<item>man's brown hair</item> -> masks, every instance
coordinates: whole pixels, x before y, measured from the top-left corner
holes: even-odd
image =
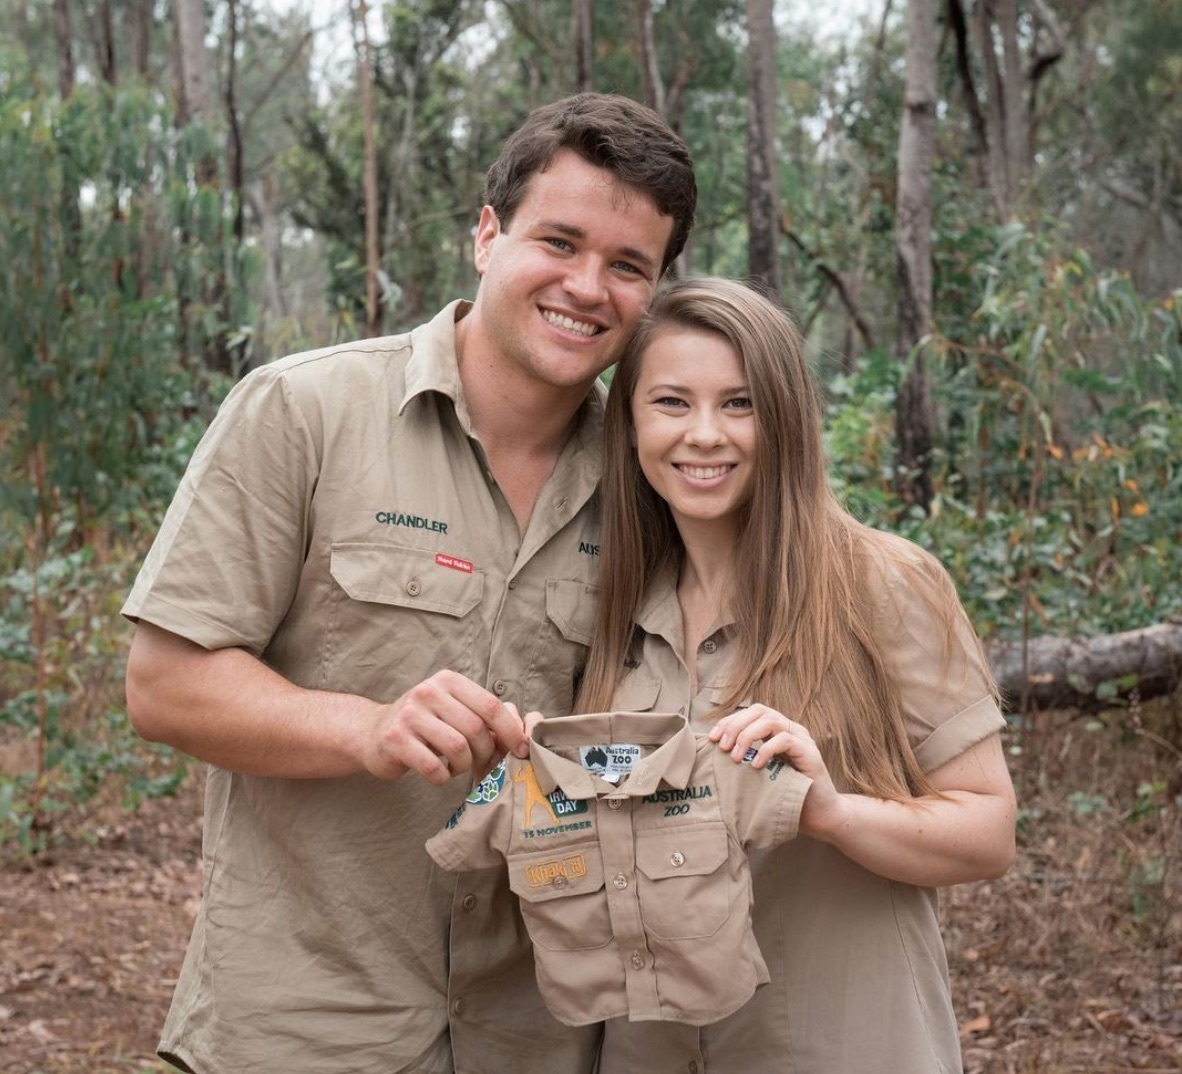
[[[559,151],[568,148],[593,165],[605,169],[622,182],[647,192],[661,213],[672,217],[675,223],[662,262],[663,272],[682,251],[693,223],[698,195],[691,157],[684,142],[655,111],[628,98],[613,94],[581,93],[535,109],[508,139],[486,176],[485,201],[496,214],[502,227],[508,228],[534,174],[545,170]]]

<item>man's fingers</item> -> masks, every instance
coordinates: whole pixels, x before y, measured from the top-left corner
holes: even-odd
[[[528,743],[523,723],[515,707],[503,703],[491,693],[463,676],[456,676],[454,681],[448,681],[452,697],[481,719],[491,733],[501,752],[511,752],[520,757],[528,756]]]

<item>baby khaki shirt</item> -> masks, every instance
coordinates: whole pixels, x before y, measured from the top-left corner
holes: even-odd
[[[557,1019],[574,1026],[625,1015],[632,1021],[669,1020],[704,1026],[736,1011],[770,978],[750,925],[752,895],[746,848],[778,845],[794,838],[810,778],[777,761],[760,770],[734,761],[705,736],[694,736],[683,715],[611,713],[542,720],[532,731],[530,761],[509,757],[475,788],[444,829],[427,841],[427,851],[446,870],[469,870],[505,863],[535,950],[537,979],[545,1002]]]

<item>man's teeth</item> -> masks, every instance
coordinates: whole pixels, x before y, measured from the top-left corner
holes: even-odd
[[[722,476],[732,468],[727,465],[704,467],[681,465],[679,468],[688,476],[695,479],[702,480],[707,480]]]
[[[596,325],[573,320],[569,317],[550,311],[543,311],[544,318],[554,326],[586,336],[591,336],[600,331]]]

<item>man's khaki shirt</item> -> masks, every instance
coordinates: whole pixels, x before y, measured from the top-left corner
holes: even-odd
[[[754,885],[754,931],[772,979],[737,1013],[701,1029],[669,1023],[631,1023],[620,1018],[607,1022],[600,1069],[607,1074],[748,1074],[762,1070],[797,1074],[962,1074],[961,1054],[934,891],[889,881],[864,869],[828,846],[802,836],[785,845],[749,855]],[[942,632],[913,596],[916,586],[931,587],[907,561],[906,546],[900,543],[904,565],[872,561],[863,598],[877,604],[877,637],[884,646],[887,669],[900,693],[910,740],[923,770],[931,772],[1004,726],[970,627],[959,606],[951,606],[958,638],[947,653]],[[708,730],[710,713],[722,698],[734,641],[733,627],[724,623],[707,635],[696,652],[700,688],[693,693],[685,664],[681,616],[672,579],[666,578],[649,593],[638,619],[641,642],[638,665],[624,676],[613,700],[614,707],[660,712],[684,710],[696,731]]]
[[[410,333],[292,356],[257,370],[232,391],[197,449],[123,611],[209,648],[243,647],[299,686],[390,701],[443,667],[463,673],[522,711],[568,714],[592,629],[596,587],[601,392],[589,398],[523,537],[472,433],[456,367],[454,324],[465,308],[456,303]],[[367,776],[301,781],[245,776],[214,767],[206,788],[203,899],[162,1039],[161,1054],[201,1074],[258,1071],[358,1074],[589,1071],[596,1035],[562,1026],[548,1014],[537,991],[528,944],[502,869],[457,876],[439,871],[423,849],[470,789],[466,776],[437,789],[413,774],[391,783]]]
[[[736,763],[711,740],[692,734],[683,715],[610,713],[543,721],[533,728],[530,761],[510,758],[476,789],[444,829],[427,842],[427,850],[444,868],[464,870],[505,862],[533,942],[541,993],[557,1019],[577,1025],[625,1015],[632,1020],[673,1020],[702,1026],[738,1010],[769,977],[750,926],[751,884],[745,848],[773,846],[794,838],[810,778],[779,762],[762,769]],[[622,768],[603,768],[622,755]]]

